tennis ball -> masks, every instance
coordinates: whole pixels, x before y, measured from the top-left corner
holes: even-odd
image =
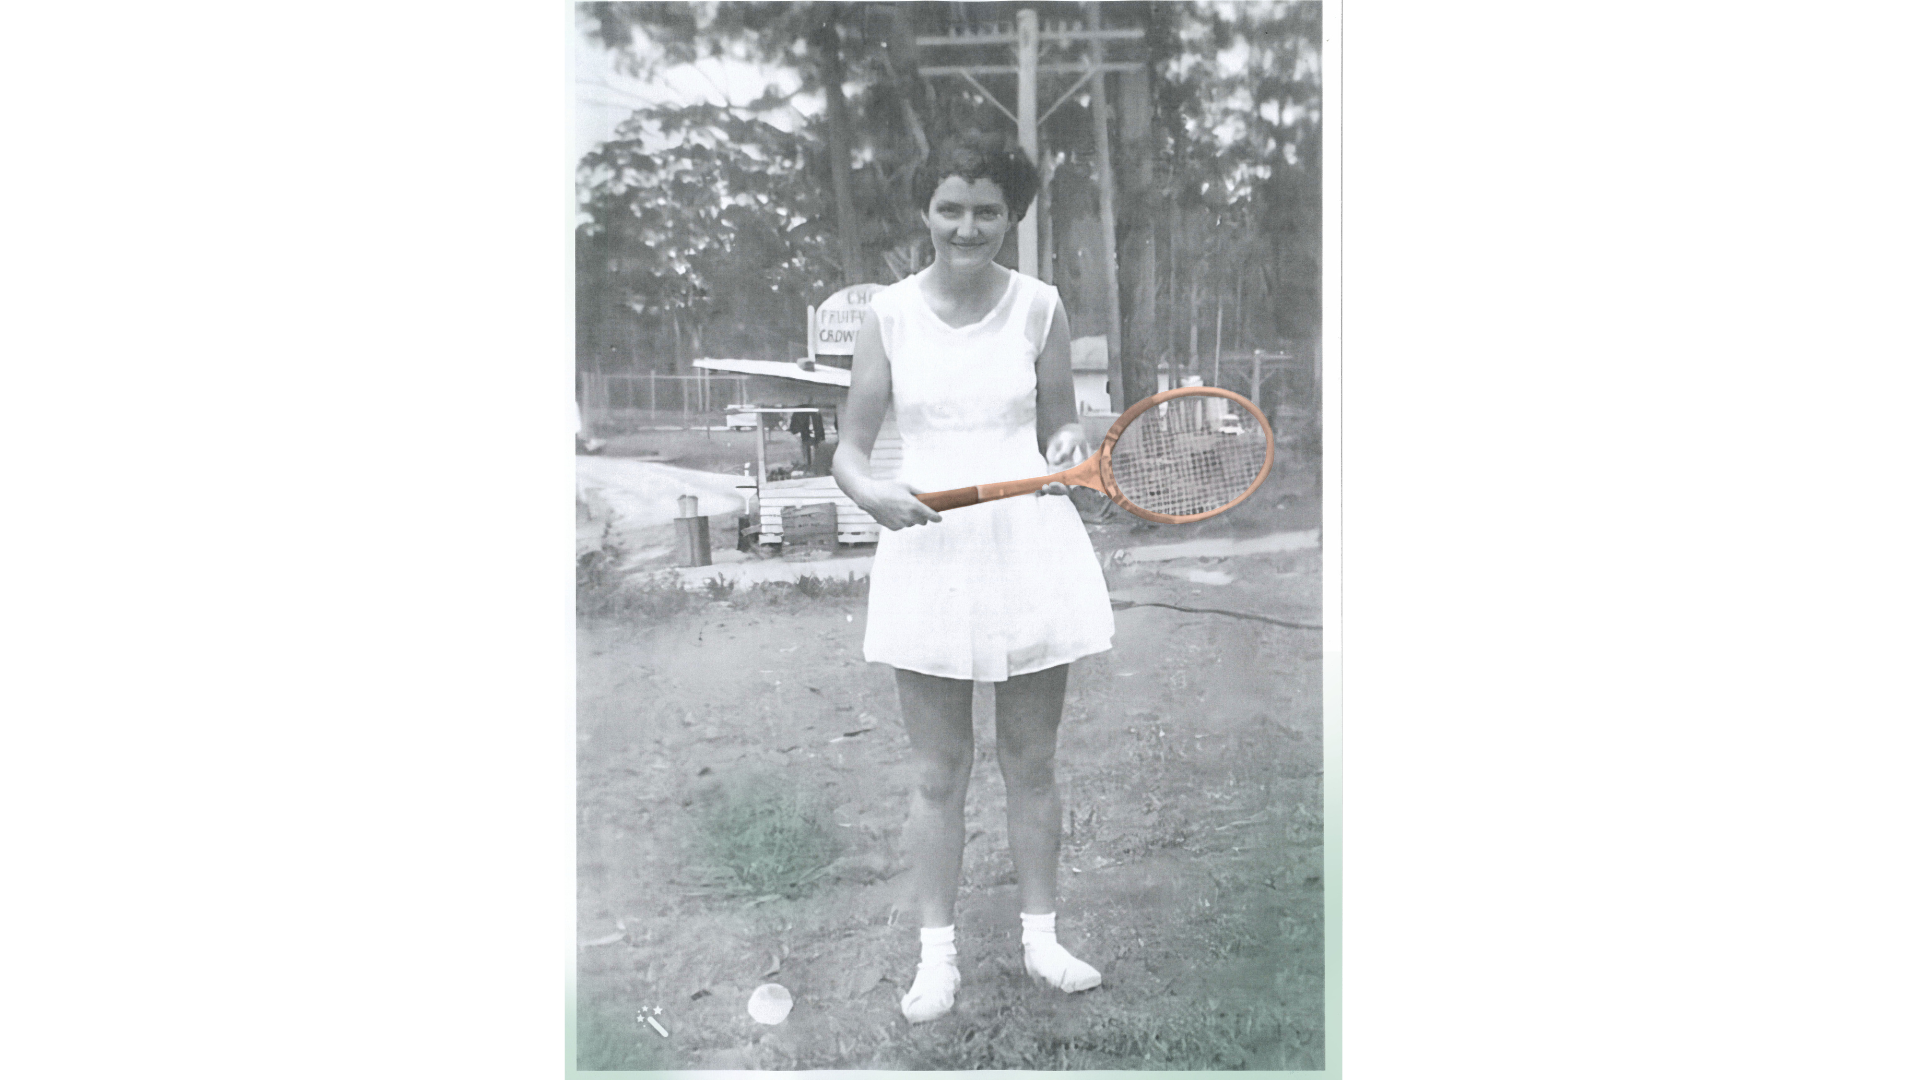
[[[750,1017],[761,1024],[776,1025],[784,1021],[792,1008],[793,1000],[789,991],[783,985],[768,983],[760,986],[753,991],[748,1002],[748,1010]]]

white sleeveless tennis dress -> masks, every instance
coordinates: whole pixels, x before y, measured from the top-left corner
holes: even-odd
[[[945,511],[940,522],[881,534],[872,571],[864,651],[866,660],[942,677],[990,682],[1042,670],[1111,648],[1114,624],[1103,574],[1073,503],[1065,497],[1028,495]],[[936,491],[1050,474],[1036,436],[1036,362],[1060,300],[1055,287],[1016,273],[995,308],[978,323],[954,329],[935,315],[920,289],[924,271],[879,291],[871,302],[891,370],[892,408],[902,442],[901,480],[920,491]]]

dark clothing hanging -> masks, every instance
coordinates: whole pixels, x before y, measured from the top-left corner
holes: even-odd
[[[802,446],[802,457],[805,467],[811,469],[814,462],[814,447],[825,440],[825,429],[822,415],[818,412],[796,412],[791,414],[788,426],[788,431],[799,436]]]
[[[800,436],[804,444],[824,442],[826,436],[823,418],[819,412],[794,412],[791,417],[788,427],[789,432]]]

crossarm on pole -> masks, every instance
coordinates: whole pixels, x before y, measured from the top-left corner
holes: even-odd
[[[1042,114],[1036,124],[1044,123],[1047,118],[1062,105],[1079,91],[1094,75],[1094,71],[1090,70],[1085,73],[1051,106]]]
[[[965,80],[983,95],[992,104],[1017,125],[1019,122],[1017,116],[1009,110],[969,72],[963,70],[958,72]]]

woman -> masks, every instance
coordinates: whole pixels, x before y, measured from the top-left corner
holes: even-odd
[[[1070,661],[1111,647],[1114,626],[1103,576],[1075,508],[1057,483],[1041,494],[935,513],[913,494],[1033,476],[1066,468],[1089,454],[1073,397],[1068,326],[1055,288],[1001,267],[994,260],[1037,189],[1036,169],[1017,148],[975,134],[937,152],[914,186],[936,255],[932,266],[879,292],[856,342],[851,389],[832,472],[844,492],[885,527],[872,572],[865,656],[894,667],[914,774],[906,841],[914,856],[911,884],[921,924],[922,961],[901,1010],[914,1023],[949,1013],[959,983],[953,917],[964,842],[964,806],[973,757],[971,700],[974,681],[995,681],[998,762],[1006,782],[1009,842],[1018,877],[1026,968],[1034,980],[1071,993],[1099,985],[1100,975],[1055,940],[1054,915],[1061,814],[1052,765]],[[874,478],[870,451],[889,407],[902,437],[903,462],[897,479]]]

